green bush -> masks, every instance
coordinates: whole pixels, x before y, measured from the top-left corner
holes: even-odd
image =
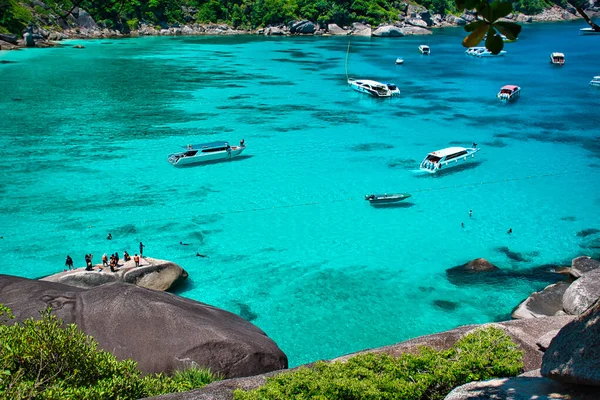
[[[235,400],[283,399],[342,399],[351,400],[400,399],[404,400],[419,399],[443,399],[451,389],[464,383],[496,377],[517,375],[523,368],[522,353],[506,334],[502,330],[495,328],[486,328],[465,336],[450,349],[445,351],[436,351],[428,347],[421,347],[417,355],[403,354],[397,358],[382,354],[366,354],[356,356],[344,363],[337,362],[333,363],[317,362],[312,368],[301,368],[293,372],[283,373],[268,379],[265,385],[248,393],[237,389],[234,394]]]
[[[129,29],[129,31],[133,31],[138,29],[139,27],[139,21],[137,18],[133,18],[135,19],[127,20],[127,25]]]
[[[82,332],[73,324],[66,325],[46,310],[40,320],[28,319],[21,323],[9,324],[12,317],[10,310],[0,304],[0,398],[13,399],[27,398],[36,399],[135,399],[168,393],[186,391],[203,386],[217,379],[210,371],[202,369],[193,369],[177,373],[172,377],[160,374],[142,377],[136,363],[132,360],[118,361],[112,354],[98,349],[97,344],[93,339]]]

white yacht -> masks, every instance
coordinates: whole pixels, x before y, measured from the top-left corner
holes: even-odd
[[[465,53],[472,56],[479,57],[492,57],[503,56],[507,53],[505,50],[501,50],[498,54],[494,54],[485,47],[471,47],[466,50]]]
[[[594,76],[592,80],[589,83],[590,86],[600,87],[600,75],[598,76]]]
[[[506,85],[502,87],[497,95],[498,100],[499,99],[503,102],[508,102],[513,101],[519,98],[520,96],[521,89],[519,86],[511,85]]]
[[[474,147],[470,148],[458,147],[452,147],[446,148],[429,153],[420,164],[420,170],[422,170],[433,174],[441,169],[447,169],[462,164],[470,159],[474,158],[474,154],[480,150],[474,143]]]
[[[561,66],[565,64],[565,55],[562,53],[554,52],[550,54],[550,63]]]
[[[590,27],[586,27],[588,28],[581,28],[580,31],[579,29],[580,35],[600,35],[600,31],[597,31]]]
[[[351,87],[353,89],[360,92],[368,94],[374,97],[390,97],[394,95],[400,94],[400,90],[395,84],[391,83],[383,83],[371,80],[355,80],[349,79],[348,83]]]
[[[404,60],[401,58],[397,58],[395,62],[396,65],[400,65],[404,63]]]
[[[430,54],[430,50],[429,46],[425,45],[420,45],[418,48],[420,53],[424,55],[428,55]]]
[[[168,162],[175,166],[181,166],[207,162],[224,160],[228,160],[241,154],[246,147],[244,140],[242,139],[239,146],[230,146],[228,142],[214,142],[198,144],[189,144],[183,148],[187,149],[181,152],[173,153],[168,155]]]

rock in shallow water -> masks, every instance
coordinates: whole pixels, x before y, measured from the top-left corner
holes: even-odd
[[[575,281],[568,287],[563,296],[563,309],[567,314],[576,315],[580,315],[584,313],[600,298],[600,269],[596,269],[582,275],[580,278]]]
[[[571,283],[566,282],[558,282],[558,283],[550,285],[538,292],[535,292],[515,308],[512,313],[512,318],[518,319],[525,318],[538,318],[547,316],[564,315],[563,306],[563,295]]]
[[[235,314],[198,302],[167,293],[142,288],[129,284],[111,283],[89,289],[85,289],[58,283],[33,280],[0,274],[0,302],[10,307],[19,322],[30,317],[39,318],[39,311],[51,306],[55,315],[67,323],[74,323],[87,334],[93,336],[101,348],[112,353],[121,360],[130,358],[138,362],[139,369],[145,373],[167,372],[182,369],[194,365],[206,367],[227,377],[248,376],[288,368],[287,357],[263,331]]]

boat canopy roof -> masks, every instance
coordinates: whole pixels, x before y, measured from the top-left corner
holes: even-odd
[[[463,147],[450,147],[443,149],[439,150],[429,153],[429,155],[432,155],[441,158],[460,152],[468,150],[467,149]]]
[[[420,45],[421,48],[429,48],[429,46],[427,45]]]
[[[553,57],[563,57],[563,58],[565,57],[564,53],[554,52],[550,55]]]
[[[360,80],[355,80],[355,83],[360,84],[366,84],[372,86],[384,86],[386,85],[382,83],[377,81],[372,80],[358,79]]]
[[[514,91],[518,89],[519,89],[519,87],[515,85],[506,85],[502,87],[501,90],[507,90]]]
[[[196,144],[184,146],[184,148],[188,149],[192,149],[196,150],[200,149],[213,148],[227,147],[229,145],[228,142],[222,141],[216,141],[214,142],[210,142],[198,144]]]

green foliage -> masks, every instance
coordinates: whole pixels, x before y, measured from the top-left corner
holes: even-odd
[[[455,387],[468,382],[496,377],[517,375],[523,368],[522,353],[502,330],[495,328],[486,328],[465,336],[450,349],[445,351],[436,351],[427,347],[420,348],[417,355],[403,354],[397,358],[382,354],[366,354],[353,357],[345,363],[337,362],[333,363],[317,362],[312,368],[301,368],[293,372],[280,374],[267,380],[265,385],[255,390],[247,392],[237,390],[234,394],[235,400],[281,399],[332,399],[361,400],[396,399],[408,400],[443,399],[448,392]]]
[[[190,370],[179,373],[172,377],[159,374],[142,377],[136,363],[132,360],[118,361],[112,354],[98,349],[97,344],[93,339],[82,332],[73,324],[66,325],[46,310],[39,320],[28,319],[21,323],[9,324],[12,315],[6,307],[0,304],[0,377],[0,398],[15,399],[23,398],[42,399],[134,399],[167,393],[187,391],[204,385],[218,379],[207,370]]]
[[[130,31],[135,30],[139,28],[139,20],[136,18],[132,19],[127,21],[127,25]]]
[[[31,11],[16,0],[0,0],[0,31],[5,31],[17,33],[21,33],[25,27],[32,19]]]

